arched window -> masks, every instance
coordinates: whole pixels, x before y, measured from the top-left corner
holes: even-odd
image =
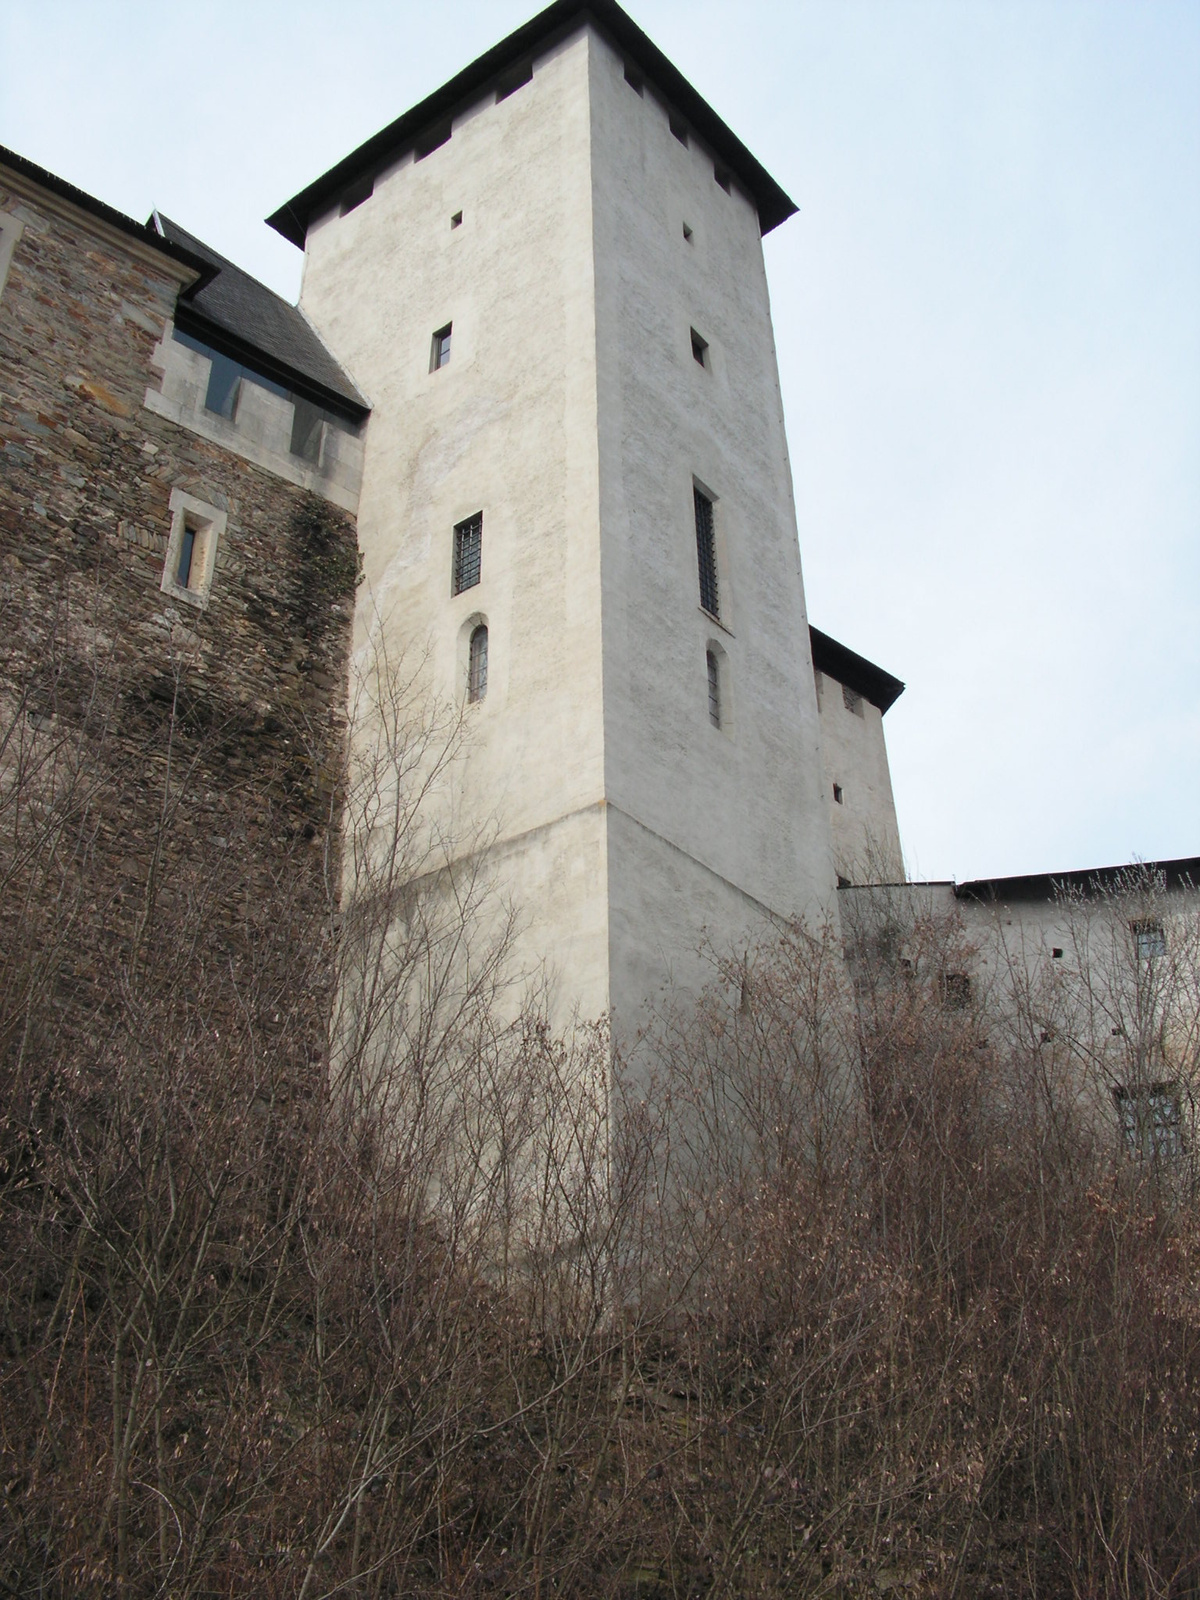
[[[469,646],[468,687],[467,700],[471,703],[481,702],[485,697],[487,690],[488,668],[488,627],[481,623],[471,633]]]
[[[708,696],[708,707],[710,722],[716,727],[721,727],[720,682],[720,670],[717,654],[710,648],[706,653]]]

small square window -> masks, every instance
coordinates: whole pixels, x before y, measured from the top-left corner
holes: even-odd
[[[1131,922],[1131,930],[1134,937],[1136,953],[1139,959],[1147,960],[1166,956],[1166,942],[1162,923],[1154,919]]]
[[[968,974],[956,972],[947,972],[942,975],[941,982],[943,1005],[949,1010],[964,1010],[968,1008],[971,998],[971,981]]]
[[[716,182],[727,194],[731,192],[731,175],[727,170],[721,167],[714,167],[714,177]]]
[[[225,531],[227,515],[224,511],[203,502],[179,489],[172,489],[169,502],[172,520],[160,588],[163,592],[200,609],[207,608],[219,542]]]
[[[459,228],[463,222],[463,212],[460,210],[452,215],[450,221],[450,226],[451,230]]]
[[[842,689],[844,707],[859,717],[864,716],[862,695],[843,684]]]
[[[672,112],[669,116],[669,124],[672,135],[687,148],[689,141],[688,131],[685,123]]]
[[[448,324],[443,328],[435,331],[432,337],[430,371],[434,372],[448,365],[450,359],[451,349],[452,324]]]
[[[1057,947],[1052,947],[1052,959],[1058,960],[1063,958],[1064,952],[1063,948]]]
[[[708,366],[707,356],[708,344],[693,327],[690,332],[692,354],[695,361],[704,368]]]
[[[454,527],[452,594],[457,595],[478,585],[481,579],[482,511]]]
[[[837,783],[833,783],[833,795],[835,802],[839,805],[844,804],[844,795],[842,786]]]

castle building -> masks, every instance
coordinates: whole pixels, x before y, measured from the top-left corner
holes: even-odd
[[[493,818],[498,887],[525,912],[524,955],[553,963],[571,1006],[633,1027],[645,998],[698,976],[697,947],[760,936],[775,919],[834,916],[835,886],[873,839],[899,877],[899,845],[879,718],[903,686],[808,627],[761,239],[796,207],[719,117],[617,5],[557,2],[286,203],[269,222],[306,252],[300,308],[371,403],[357,524],[364,565],[357,650],[426,656],[430,693],[471,706],[473,747],[464,785],[467,818]]]

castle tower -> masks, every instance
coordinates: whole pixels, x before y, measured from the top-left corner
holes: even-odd
[[[463,772],[459,815],[495,824],[490,856],[523,915],[525,952],[557,973],[559,1004],[631,1029],[662,985],[699,981],[698,948],[707,935],[718,948],[761,933],[771,918],[826,914],[835,894],[813,672],[761,238],[796,208],[708,105],[615,4],[558,1],[283,207],[270,222],[306,251],[301,308],[371,402],[358,526],[364,561],[359,647],[380,629],[389,654],[423,658],[432,693],[468,703],[473,750]]]

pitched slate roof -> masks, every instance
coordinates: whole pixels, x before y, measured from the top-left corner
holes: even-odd
[[[211,278],[181,295],[176,314],[177,326],[288,387],[357,420],[367,413],[369,405],[299,309],[166,217],[156,212],[151,221],[163,238],[216,269]]]
[[[955,885],[957,898],[988,902],[1053,901],[1060,893],[1073,893],[1087,897],[1107,891],[1135,888],[1144,881],[1155,882],[1167,890],[1192,890],[1200,888],[1200,856],[1104,867],[969,881]]]
[[[885,713],[904,691],[905,683],[815,628],[809,627],[814,668],[859,693]]]
[[[301,248],[310,222],[330,209],[347,189],[371,177],[419,142],[422,135],[472,104],[536,52],[547,49],[582,23],[593,24],[672,107],[737,179],[757,206],[763,235],[794,214],[798,208],[700,94],[614,0],[557,0],[387,127],[362,144],[269,217],[268,224]]]

